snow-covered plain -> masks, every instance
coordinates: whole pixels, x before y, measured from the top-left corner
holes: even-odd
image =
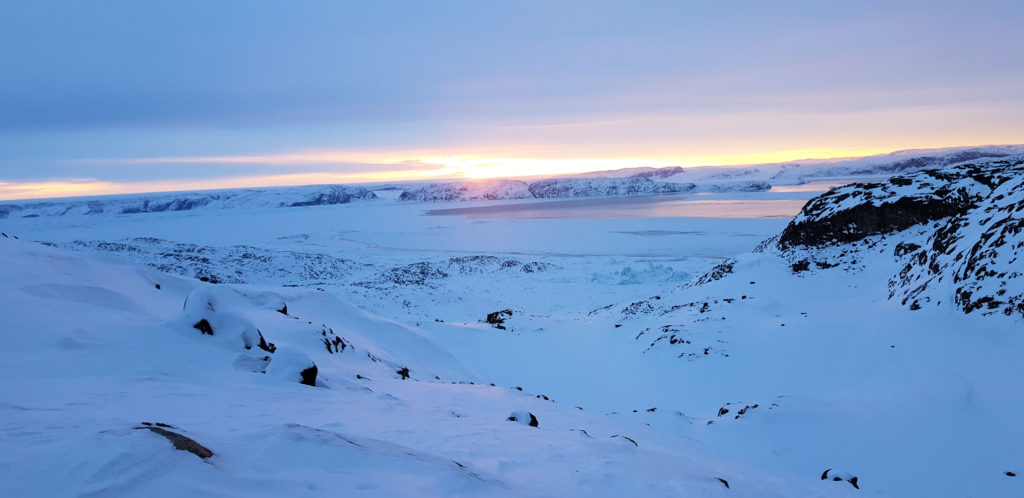
[[[1020,234],[1024,189],[1004,164],[1006,180],[993,189],[976,170],[957,180],[972,209],[958,214],[924,210],[919,224],[821,244],[777,244],[789,217],[693,217],[682,206],[669,217],[612,217],[605,199],[561,201],[596,204],[589,217],[447,213],[427,215],[427,211],[547,203],[551,200],[412,202],[390,198],[281,208],[256,196],[242,207],[0,218],[0,324],[4,373],[0,380],[0,496],[360,495],[571,496],[1018,496],[1024,442],[1018,416],[1024,408],[1022,313],[1013,312],[1019,287]],[[847,204],[805,209],[797,221],[826,224],[865,195],[880,210],[900,197],[949,198],[934,177],[834,190]],[[821,191],[700,193],[693,198],[799,204]],[[155,428],[190,438],[214,454],[207,458],[181,450]],[[936,269],[913,263],[938,240],[951,240]],[[985,308],[965,314],[964,288],[971,304],[991,293]],[[316,365],[315,387],[300,383]],[[940,228],[970,226],[954,238]],[[968,272],[956,254],[971,254]]]

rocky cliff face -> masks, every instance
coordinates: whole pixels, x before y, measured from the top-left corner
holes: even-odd
[[[951,290],[957,307],[967,313],[978,312],[983,314],[998,313],[1024,316],[1024,260],[1019,259],[1024,255],[1024,177],[1019,176],[998,184],[976,206],[946,220],[929,236],[920,249],[910,255],[909,261],[900,273],[889,282],[894,296],[913,307],[939,300]],[[1024,171],[1018,170],[1017,175],[1024,175]]]
[[[977,165],[973,164],[938,170],[928,170],[909,175],[893,177],[881,183],[857,183],[834,189],[809,201],[780,237],[780,246],[787,247],[800,245],[809,246],[857,241],[869,236],[904,230],[912,226],[961,214],[975,207],[998,186],[1024,172],[1024,161],[1001,161]]]
[[[855,184],[835,189],[810,201],[779,237],[778,246],[783,255],[793,260],[793,272],[848,266],[854,256],[859,245],[875,247],[883,240],[896,245],[892,255],[907,262],[889,282],[890,296],[913,309],[950,300],[964,313],[1002,314],[1024,316],[1024,237],[1024,159],[964,165],[890,178],[887,182]],[[823,250],[848,246],[836,261],[826,261],[819,257]]]

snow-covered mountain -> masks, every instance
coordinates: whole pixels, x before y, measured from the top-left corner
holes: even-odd
[[[404,201],[461,201],[478,200],[582,198],[693,192],[695,188],[693,184],[657,182],[645,177],[629,177],[627,178],[557,178],[540,180],[529,182],[514,180],[481,180],[435,183],[424,186],[405,190],[399,198]]]
[[[478,200],[523,199],[533,198],[526,182],[518,180],[480,180],[432,183],[424,186],[407,188],[399,196],[400,201],[457,201]]]
[[[249,209],[344,204],[354,201],[378,199],[374,191],[386,192],[401,191],[395,198],[401,201],[437,202],[496,200],[590,198],[706,192],[714,193],[767,191],[774,187],[800,185],[810,181],[858,177],[879,178],[984,159],[1024,157],[1024,145],[898,151],[890,154],[850,159],[800,161],[787,163],[729,167],[714,166],[694,167],[630,168],[532,180],[505,179],[455,180],[425,184],[393,183],[367,187],[339,185],[226,190],[195,192],[141,194],[32,201],[0,201],[0,218],[188,211],[200,209]]]
[[[345,204],[353,201],[375,199],[375,194],[366,188],[340,185],[323,186],[285,187],[258,189],[234,189],[198,192],[136,194],[75,199],[58,199],[43,201],[0,202],[0,218],[81,215],[122,214],[186,211],[205,209],[243,209]]]
[[[634,177],[618,179],[559,178],[535,181],[529,184],[528,189],[535,198],[574,198],[620,196],[629,195],[678,193],[692,192],[696,185],[685,183],[670,183],[654,181],[646,177]]]

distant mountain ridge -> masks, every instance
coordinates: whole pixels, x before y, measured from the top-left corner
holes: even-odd
[[[696,185],[691,183],[656,182],[647,177],[629,177],[625,178],[554,178],[528,182],[516,180],[485,180],[470,182],[454,182],[436,183],[404,191],[398,199],[402,201],[466,201],[473,200],[579,198],[692,192],[696,190]]]
[[[155,193],[94,197],[0,202],[0,218],[108,214],[132,214],[203,209],[244,209],[296,207],[345,204],[355,201],[379,200],[374,190],[401,190],[398,201],[435,202],[536,199],[585,198],[706,192],[749,192],[766,191],[775,186],[800,185],[814,180],[863,177],[880,178],[966,163],[997,159],[1024,158],[1024,145],[1007,145],[925,150],[909,150],[853,159],[815,160],[749,166],[651,167],[630,168],[532,180],[507,179],[455,180],[425,184],[399,183],[382,184],[372,187],[340,185],[324,185],[235,189],[195,192]]]
[[[69,198],[40,201],[5,202],[0,204],[0,218],[23,217],[113,214],[130,214],[207,209],[270,208],[341,204],[378,198],[373,192],[363,187],[329,185],[328,186],[284,187],[257,189],[235,189],[199,192],[136,194],[84,199]]]

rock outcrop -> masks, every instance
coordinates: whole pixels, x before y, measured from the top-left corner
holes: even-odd
[[[837,188],[810,201],[780,235],[777,247],[792,259],[794,272],[809,270],[806,257],[815,262],[818,269],[831,268],[837,264],[824,264],[814,258],[817,248],[855,243],[881,237],[896,243],[892,255],[907,262],[889,281],[890,296],[913,309],[919,309],[929,303],[939,303],[949,295],[962,312],[1024,316],[1024,275],[1021,258],[1024,254],[1024,159],[963,165],[890,178],[887,182],[855,184]]]

